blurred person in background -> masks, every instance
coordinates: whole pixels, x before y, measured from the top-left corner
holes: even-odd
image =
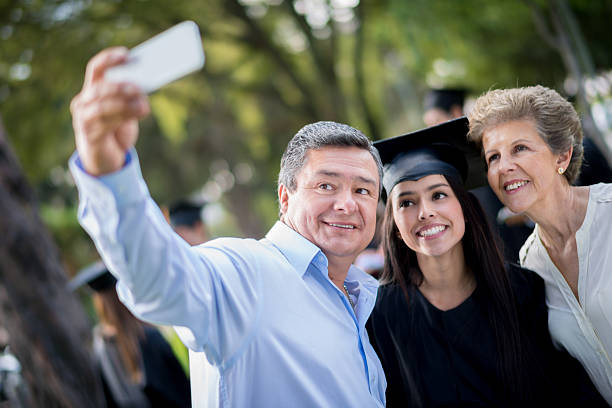
[[[580,171],[583,158],[582,131],[579,117],[573,106],[554,90],[540,86],[490,91],[478,98],[470,114],[470,139],[480,144],[487,166],[487,173],[489,184],[504,204],[514,213],[526,213],[537,225],[519,252],[521,265],[535,271],[544,279],[549,313],[548,326],[552,337],[558,347],[564,349],[581,362],[603,397],[612,405],[612,255],[612,184],[601,183],[589,186],[573,186]]]
[[[31,393],[21,374],[21,364],[14,354],[11,353],[10,346],[10,336],[6,328],[0,325],[0,407],[15,408],[28,408],[33,405]]]
[[[447,121],[464,116],[464,107],[467,90],[460,88],[453,89],[449,88],[443,88],[441,89],[431,89],[426,93],[423,104],[424,110],[423,117],[423,121],[427,127],[433,126]]]
[[[583,161],[580,172],[573,185],[580,186],[587,186],[600,183],[612,183],[612,168],[603,154],[592,139],[586,132],[586,129],[583,129],[584,133],[583,134]]]
[[[181,200],[174,203],[169,207],[168,212],[169,221],[173,229],[186,241],[192,246],[201,244],[209,240],[209,238],[207,230],[202,218],[202,212],[204,208],[204,204],[199,204],[186,200]]]
[[[139,320],[119,301],[115,288],[117,281],[102,262],[98,261],[83,269],[70,283],[70,289],[74,290],[86,284],[93,291],[92,300],[99,321],[93,330],[93,347],[97,363],[102,379],[108,407],[129,408],[151,407],[186,408],[190,407],[189,381],[166,340],[156,328]]]

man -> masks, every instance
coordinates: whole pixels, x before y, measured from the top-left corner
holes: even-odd
[[[201,216],[203,205],[199,205],[186,201],[182,200],[173,204],[168,211],[170,223],[175,232],[191,245],[198,245],[206,242],[209,238]]]
[[[428,127],[463,116],[465,95],[466,91],[463,89],[432,89],[427,92],[424,101],[424,108],[423,121]]]
[[[346,125],[323,121],[303,127],[291,140],[281,161],[278,189],[280,219],[262,240],[221,238],[193,248],[173,232],[154,203],[141,176],[134,147],[138,134],[138,119],[150,112],[147,98],[131,84],[114,84],[103,81],[105,69],[126,61],[127,52],[123,47],[102,51],[88,63],[83,89],[71,103],[77,150],[69,163],[80,192],[79,221],[92,237],[106,264],[119,280],[118,294],[136,316],[155,323],[175,325],[184,343],[193,351],[203,351],[220,372],[219,398],[221,406],[364,407],[383,407],[386,382],[378,359],[370,344],[364,325],[374,305],[378,282],[350,264],[358,254],[373,237],[382,168],[377,152],[362,133]]]

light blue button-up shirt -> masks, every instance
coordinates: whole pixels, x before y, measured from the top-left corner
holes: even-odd
[[[346,284],[355,301],[354,312],[345,295],[328,279],[327,259],[319,248],[282,222],[277,222],[263,240],[223,238],[192,248],[173,232],[150,195],[142,177],[136,154],[132,149],[130,161],[120,171],[98,178],[89,175],[80,167],[76,154],[69,160],[80,194],[79,220],[94,241],[106,264],[119,280],[118,291],[120,298],[137,317],[154,323],[175,326],[185,345],[196,351],[203,351],[220,372],[219,397],[222,407],[384,407],[386,383],[380,362],[369,341],[365,325],[375,303],[378,282],[355,266],[349,269]]]

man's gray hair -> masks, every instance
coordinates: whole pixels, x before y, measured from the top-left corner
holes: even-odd
[[[369,151],[375,162],[379,173],[379,195],[382,188],[382,181],[383,169],[380,157],[377,150],[373,145],[369,138],[360,131],[352,127],[347,125],[329,121],[322,121],[307,125],[299,130],[289,143],[282,157],[278,181],[278,185],[284,185],[288,190],[294,192],[297,186],[296,176],[305,164],[306,158],[308,151],[319,149],[326,146],[345,146],[349,147],[353,146]]]

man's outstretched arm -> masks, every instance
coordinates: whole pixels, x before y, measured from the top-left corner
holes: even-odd
[[[257,296],[257,272],[250,267],[253,263],[246,252],[226,250],[222,244],[194,250],[171,229],[153,200],[141,175],[137,156],[133,147],[138,135],[138,119],[148,113],[149,109],[146,97],[134,85],[107,83],[103,78],[104,70],[125,60],[125,49],[107,49],[95,56],[88,65],[83,89],[74,99],[71,105],[77,150],[71,159],[70,166],[79,190],[79,221],[92,238],[109,269],[119,280],[119,296],[136,316],[155,323],[188,327],[194,336],[188,345],[196,350],[206,346],[221,360],[232,353],[251,328],[252,315],[257,310],[251,303]]]

